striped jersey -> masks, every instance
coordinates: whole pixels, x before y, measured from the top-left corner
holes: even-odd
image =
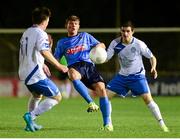
[[[150,50],[144,42],[134,37],[132,38],[131,43],[127,44],[123,44],[121,41],[121,37],[117,37],[119,38],[114,39],[110,44],[107,50],[107,60],[111,59],[111,57],[115,54],[119,55],[118,56],[118,59],[121,67],[119,71],[119,74],[126,76],[136,74],[145,74],[145,70],[143,62],[142,57],[143,56],[149,59],[154,56]]]
[[[38,27],[37,26],[33,26],[29,28],[23,33],[23,34],[20,40],[19,60],[19,72],[18,70],[20,80],[24,81],[25,83],[29,85],[37,82],[46,78],[46,76],[43,70],[44,60],[44,58],[41,53],[42,50],[49,50],[50,48],[47,33]]]

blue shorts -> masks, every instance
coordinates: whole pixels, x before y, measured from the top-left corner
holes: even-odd
[[[92,84],[99,82],[104,82],[103,78],[102,77],[97,70],[94,64],[87,62],[86,62],[82,61],[84,62],[79,62],[71,65],[67,67],[69,68],[73,68],[79,72],[81,74],[82,78],[81,80],[88,88],[93,89],[92,86]]]
[[[131,90],[132,94],[135,95],[141,95],[145,93],[150,93],[150,89],[146,79],[145,75],[140,74],[136,75],[133,75],[125,76],[117,74],[107,85],[107,89],[108,89],[118,94],[119,95],[126,96],[129,90]]]
[[[57,86],[55,85],[56,84],[49,79],[47,77],[46,79],[38,81],[38,82],[31,85],[26,85],[30,92],[35,92],[37,94],[42,95],[47,97],[56,96],[58,95],[60,91],[59,90]]]

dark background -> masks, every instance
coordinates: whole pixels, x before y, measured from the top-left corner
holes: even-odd
[[[42,6],[46,6],[51,9],[52,13],[52,17],[48,28],[64,28],[64,22],[67,16],[71,14],[75,14],[81,17],[81,27],[91,28],[115,27],[119,26],[120,23],[126,20],[132,20],[136,27],[176,27],[180,26],[180,1],[178,0],[165,1],[153,0],[22,0],[7,0],[0,3],[0,28],[25,28],[31,25],[31,12],[35,7]],[[117,9],[117,4],[119,5],[119,9]]]
[[[180,27],[180,0],[163,1],[157,0],[22,0],[7,0],[0,3],[0,28],[21,28],[25,29],[32,25],[31,22],[31,13],[34,8],[41,6],[45,6],[51,9],[52,15],[48,28],[64,28],[64,24],[65,20],[69,15],[74,14],[78,15],[81,19],[81,28],[112,28],[119,27],[121,22],[128,20],[132,20],[136,27],[149,27],[153,28],[158,27]],[[179,62],[180,58],[180,32],[151,32],[145,33],[143,32],[139,33],[135,31],[134,36],[144,41],[152,51],[155,56],[156,56],[158,61],[157,68],[159,75],[167,75],[174,76],[174,75],[179,77],[180,73],[180,66]],[[0,33],[0,66],[0,75],[10,75],[10,73],[17,75],[18,64],[18,60],[19,42],[22,33],[14,34],[6,34]],[[105,43],[107,47],[111,41],[119,35],[119,33],[95,33],[91,32],[91,34],[99,40]],[[117,60],[113,59],[106,64],[96,66],[107,75],[107,73],[113,73],[117,71],[118,67]],[[57,40],[66,35],[66,33],[58,32],[60,33],[53,33],[51,34],[54,40],[54,47],[56,44]],[[144,60],[146,69],[149,73],[150,67],[149,60]]]

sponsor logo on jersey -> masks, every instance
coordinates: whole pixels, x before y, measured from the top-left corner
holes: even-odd
[[[84,49],[86,48],[82,45],[83,46],[77,46],[73,48],[69,48],[66,52],[68,54],[74,54],[78,52],[86,50]]]

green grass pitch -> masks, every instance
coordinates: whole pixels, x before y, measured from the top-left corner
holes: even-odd
[[[161,111],[166,123],[171,132],[167,133],[162,132],[157,122],[152,115],[149,110],[144,104],[143,100],[139,97],[135,98],[128,97],[124,99],[117,97],[111,99],[112,107],[112,117],[114,128],[114,132],[103,132],[98,130],[102,125],[102,119],[100,111],[93,113],[86,113],[87,106],[86,102],[81,98],[76,98],[65,100],[64,98],[56,107],[37,118],[37,123],[43,125],[44,128],[42,130],[35,132],[26,132],[22,129],[25,127],[25,123],[22,117],[27,110],[27,106],[28,98],[8,98],[0,97],[0,137],[3,138],[180,138],[180,96],[175,96],[167,97],[154,97],[154,99],[160,107]],[[98,105],[98,99],[96,98],[95,100]]]

